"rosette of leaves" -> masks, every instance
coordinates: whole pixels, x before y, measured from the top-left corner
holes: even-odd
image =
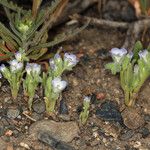
[[[10,2],[6,0],[0,0],[0,4],[3,6],[7,16],[9,20],[9,28],[7,28],[4,24],[0,23],[0,35],[1,39],[0,44],[0,60],[4,60],[8,58],[12,57],[14,52],[18,51],[19,48],[21,48],[29,59],[38,60],[36,59],[41,59],[42,56],[48,51],[47,47],[51,47],[64,41],[78,33],[87,26],[87,24],[80,28],[73,29],[72,31],[68,31],[67,33],[63,33],[56,36],[52,41],[48,42],[48,32],[53,26],[56,21],[64,9],[64,8],[68,2],[68,0],[55,0],[50,4],[45,5],[47,6],[40,7],[42,0],[33,0],[33,3],[32,10],[27,10],[20,7],[10,1]]]

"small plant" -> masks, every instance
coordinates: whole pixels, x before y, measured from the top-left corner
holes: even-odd
[[[91,97],[85,96],[84,99],[83,105],[83,109],[81,113],[80,114],[80,118],[79,116],[81,124],[85,125],[85,124],[87,121],[89,114],[90,103]]]
[[[10,85],[12,96],[15,100],[16,99],[19,89],[21,81],[23,74],[23,63],[21,62],[19,62],[15,59],[11,61],[10,60],[9,65],[11,66],[7,67],[3,64],[0,66],[0,70],[2,74],[4,77],[5,78],[6,78]]]
[[[61,14],[68,2],[68,0],[54,0],[51,4],[51,2],[41,8],[40,7],[42,0],[33,0],[32,10],[27,10],[22,7],[17,6],[17,5],[10,1],[10,2],[6,0],[0,0],[0,5],[2,5],[3,6],[8,19],[9,19],[9,28],[7,28],[4,24],[0,23],[0,39],[1,37],[0,46],[0,60],[5,60],[13,57],[14,53],[18,51],[19,48],[21,48],[25,54],[28,59],[36,60],[39,59],[41,60],[47,52],[48,51],[47,47],[51,47],[60,43],[75,35],[85,28],[86,27],[88,23],[84,26],[80,28],[77,28],[71,31],[57,35],[52,41],[48,42],[48,33],[49,31],[53,26],[58,18]],[[45,57],[47,58],[49,55]]]
[[[120,80],[121,86],[124,92],[125,96],[125,104],[128,106],[133,106],[137,97],[139,91],[142,86],[146,80],[150,75],[150,53],[148,50],[148,49],[143,50],[143,46],[142,46],[141,42],[138,41],[135,45],[133,52],[127,53],[127,50],[123,48],[122,49],[116,48],[111,49],[111,53],[110,51],[113,61],[113,63],[106,64],[106,69],[110,69],[112,73],[113,74],[120,73]]]
[[[72,54],[66,53],[65,52],[64,59],[62,59],[60,55],[57,53],[56,55],[55,53],[54,59],[50,59],[49,64],[50,64],[50,68],[49,69],[48,74],[43,73],[43,83],[45,98],[46,108],[47,112],[54,112],[54,110],[56,103],[57,100],[62,91],[64,90],[67,85],[67,83],[66,81],[62,81],[61,78],[62,73],[66,70],[72,70],[73,67],[77,64],[78,60],[76,56]]]
[[[26,73],[26,77],[23,82],[24,92],[25,90],[25,96],[26,94],[29,98],[28,104],[30,111],[31,109],[33,100],[35,93],[35,91],[37,88],[42,79],[41,78],[40,76],[41,72],[41,66],[35,63],[27,63],[26,68],[25,68],[27,75]]]

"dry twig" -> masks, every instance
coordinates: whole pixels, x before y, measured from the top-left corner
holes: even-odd
[[[76,14],[70,17],[73,19],[75,19],[82,23],[89,21],[91,22],[88,24],[100,27],[104,26],[114,28],[118,28],[127,29],[129,24],[124,22],[119,22],[107,20],[94,18],[90,17],[81,16],[81,15]]]

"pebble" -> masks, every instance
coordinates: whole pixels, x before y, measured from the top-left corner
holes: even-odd
[[[139,132],[140,133],[141,133],[143,138],[146,138],[149,134],[150,136],[150,132],[148,128],[144,127],[140,129]]]
[[[66,143],[56,139],[55,138],[50,135],[52,134],[45,132],[39,132],[38,137],[38,139],[42,142],[43,142],[47,144],[52,148],[58,150],[75,150],[73,147]]]
[[[105,121],[109,121],[120,122],[118,123],[122,124],[122,118],[121,113],[120,113],[118,108],[117,107],[114,102],[110,101],[105,101],[107,102],[102,103],[100,108],[97,108],[96,112],[96,116],[99,118],[101,118],[105,120]]]
[[[11,119],[13,119],[17,118],[20,114],[20,110],[19,109],[15,107],[16,108],[8,108],[7,113],[7,117]]]
[[[43,131],[44,132],[50,133],[51,136],[56,139],[64,142],[70,142],[76,137],[78,137],[79,129],[79,128],[76,122],[72,121],[68,122],[57,122],[50,120],[41,120],[39,121],[38,121],[32,124],[29,128],[29,133],[36,141],[39,132]]]
[[[128,128],[133,130],[138,128],[144,125],[144,123],[145,123],[143,118],[139,113],[139,111],[134,108],[126,108],[122,113],[123,121],[124,123]]]
[[[32,107],[34,111],[38,114],[43,114],[41,113],[45,112],[46,109],[44,101],[39,101],[35,103],[34,102]]]
[[[69,114],[68,109],[68,107],[64,99],[63,98],[60,102],[59,113],[64,115]]]
[[[150,114],[146,114],[144,117],[144,119],[146,122],[150,122]]]
[[[37,121],[38,120],[39,120],[43,119],[43,115],[41,114],[39,114],[35,112],[34,111],[31,115],[31,117]]]
[[[132,130],[126,130],[125,132],[120,135],[119,139],[125,141],[131,138],[132,138],[132,136],[136,133]]]

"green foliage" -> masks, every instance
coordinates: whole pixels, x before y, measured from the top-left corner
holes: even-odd
[[[133,58],[134,59],[137,61],[139,57],[138,53],[142,50],[143,50],[143,46],[141,42],[139,41],[137,41],[134,46],[133,51],[133,55],[134,53]]]
[[[147,15],[148,11],[149,7],[150,9],[150,4],[149,0],[139,0],[140,4],[143,14]]]
[[[133,106],[137,97],[139,91],[146,80],[150,75],[150,53],[148,50],[148,49],[143,50],[143,46],[141,42],[140,41],[136,42],[133,51],[133,55],[131,59],[131,55],[129,58],[129,54],[124,55],[120,56],[122,60],[121,62],[118,62],[118,66],[120,66],[120,68],[118,69],[115,64],[116,64],[116,62],[110,63],[106,65],[106,69],[107,69],[111,70],[112,74],[116,74],[118,71],[120,74],[120,83],[125,95],[125,104],[128,106]],[[119,55],[115,56],[115,55],[111,57],[119,57],[117,56]]]
[[[29,59],[38,60],[36,59],[41,59],[44,54],[48,51],[47,47],[51,47],[60,43],[64,41],[78,33],[86,27],[88,23],[87,23],[81,28],[77,28],[71,31],[57,35],[58,36],[54,37],[53,41],[48,42],[48,32],[53,26],[57,19],[60,15],[68,0],[54,0],[51,4],[44,7],[45,8],[40,8],[40,5],[42,1],[37,1],[33,0],[33,3],[32,10],[26,10],[21,7],[18,6],[10,1],[10,2],[6,0],[0,0],[0,4],[3,6],[7,16],[9,20],[10,30],[1,23],[0,24],[0,36],[4,44],[0,44],[0,53],[4,54],[8,58],[12,56],[14,52],[21,48]],[[5,45],[9,45],[9,50],[7,49]]]

